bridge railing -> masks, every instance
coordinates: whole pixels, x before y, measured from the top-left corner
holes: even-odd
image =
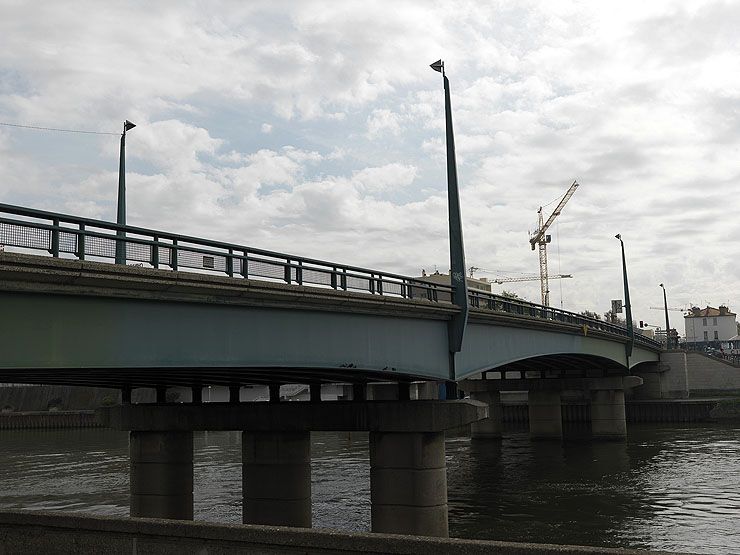
[[[452,286],[370,269],[334,263],[249,247],[132,226],[120,226],[114,223],[9,205],[0,203],[0,246],[46,252],[54,257],[104,261],[123,256],[126,262],[158,268],[221,274],[231,277],[253,279],[412,299],[426,299],[433,302],[451,303]],[[626,328],[570,312],[480,291],[469,291],[469,300],[472,307],[505,313],[578,325],[627,337]],[[651,345],[660,345],[646,337],[636,336],[636,340]]]

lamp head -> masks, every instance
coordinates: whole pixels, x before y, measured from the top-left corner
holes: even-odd
[[[124,133],[129,130],[137,126],[133,123],[128,120],[125,120],[124,125]]]
[[[441,59],[436,62],[430,65],[431,68],[438,72],[440,72],[444,74],[444,63]]]
[[[621,241],[621,234],[617,234],[616,233],[615,238]]]
[[[661,282],[659,285],[661,288],[665,289],[664,286],[663,282],[662,284]]]

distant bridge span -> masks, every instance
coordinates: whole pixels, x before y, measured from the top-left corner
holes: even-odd
[[[462,351],[451,357],[448,347],[448,322],[459,309],[448,302],[449,287],[420,282],[412,278],[138,228],[20,208],[0,205],[0,243],[12,248],[50,251],[51,257],[8,252],[0,253],[0,382],[53,383],[123,387],[191,385],[440,380],[460,380],[485,371],[500,370],[514,375],[551,377],[627,375],[628,369],[624,346],[628,340],[626,329],[564,311],[471,291],[471,308]],[[659,360],[660,346],[647,338],[637,338],[628,368]],[[128,259],[150,267],[114,265],[98,261],[113,258],[120,230],[126,231]]]

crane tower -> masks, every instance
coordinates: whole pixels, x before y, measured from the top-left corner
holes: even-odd
[[[555,219],[561,212],[565,205],[574,194],[579,185],[575,180],[561,199],[557,206],[547,220],[543,222],[543,209],[541,206],[538,211],[538,226],[530,238],[531,249],[534,251],[537,245],[539,249],[539,259],[542,305],[549,306],[549,283],[547,261],[547,245],[551,240],[551,236],[544,234],[548,229]]]

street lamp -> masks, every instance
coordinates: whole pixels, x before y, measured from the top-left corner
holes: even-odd
[[[126,119],[123,125],[123,131],[121,136],[120,147],[119,170],[118,196],[117,215],[117,224],[121,226],[126,226],[126,198],[125,175],[125,144],[126,132],[136,126],[136,125]],[[126,235],[124,230],[118,230],[117,235],[115,259],[115,263],[125,265],[126,263],[126,244],[124,239]]]
[[[634,341],[634,330],[632,321],[631,306],[630,302],[628,282],[624,244],[620,234],[618,234],[614,237],[620,241],[621,248],[623,272],[624,290],[626,317],[629,340],[625,348],[627,363],[628,368],[629,366],[629,359],[632,353]]]
[[[664,303],[665,320],[666,332],[666,349],[670,349],[670,338],[669,334],[670,330],[669,318],[667,301],[666,290],[663,283],[660,283],[659,286],[663,289]]]
[[[452,291],[452,303],[461,309],[454,314],[448,325],[448,339],[450,355],[449,374],[449,380],[446,385],[448,390],[446,397],[456,396],[456,390],[455,353],[461,352],[463,339],[468,317],[469,303],[466,279],[466,271],[458,186],[449,81],[445,74],[444,63],[441,59],[429,66],[434,70],[442,73],[445,99],[446,139],[446,153],[448,196],[449,241],[450,257],[450,276]]]
[[[466,270],[464,252],[456,162],[450,95],[449,81],[444,72],[444,63],[441,59],[429,66],[436,71],[442,73],[445,97],[446,137],[446,151],[448,194],[448,204],[450,263],[450,274],[452,290],[452,303],[462,309],[452,319],[450,330],[450,353],[459,352],[462,346],[462,342],[468,314],[468,300],[467,285],[465,275]]]

